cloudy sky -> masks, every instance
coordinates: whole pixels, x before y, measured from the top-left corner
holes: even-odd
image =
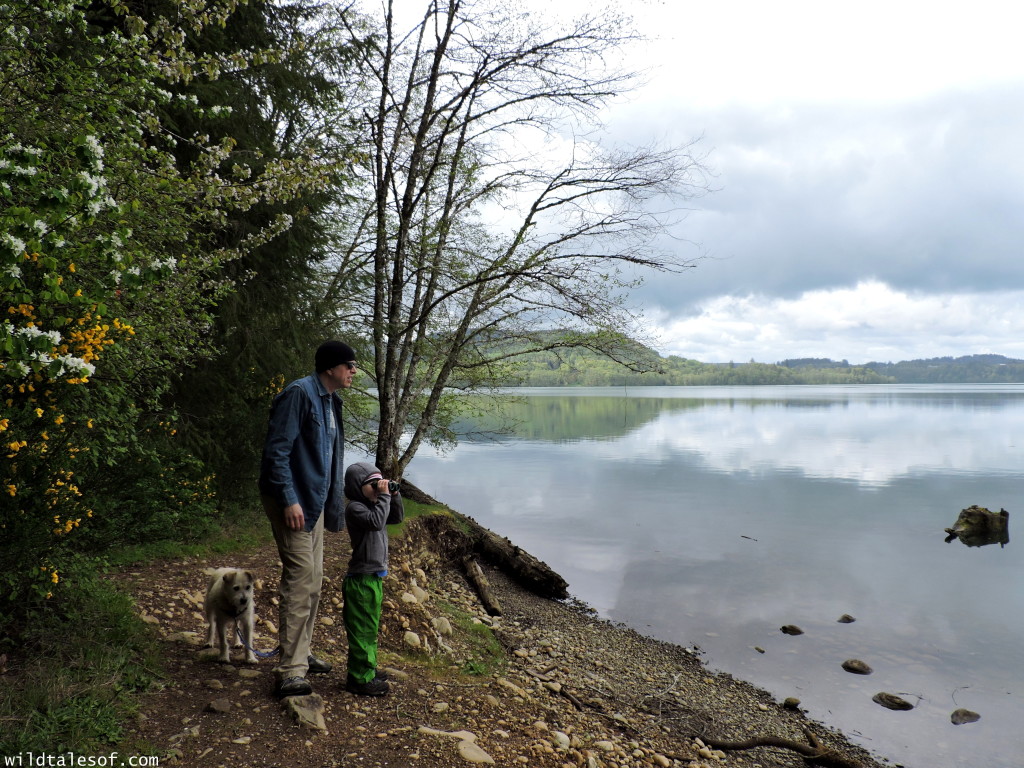
[[[679,245],[700,259],[696,268],[678,277],[654,280],[637,295],[657,329],[659,351],[710,362],[829,357],[856,363],[987,352],[1024,358],[1024,68],[1015,3],[978,0],[971,2],[784,0],[633,0],[629,7],[641,28],[656,39],[634,54],[633,62],[651,65],[647,85],[605,115],[613,139],[683,143],[701,135],[717,191],[699,200],[676,233],[700,246]]]

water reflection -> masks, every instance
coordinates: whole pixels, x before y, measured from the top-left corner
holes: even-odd
[[[810,712],[882,754],[913,768],[1012,768],[1024,751],[1020,638],[1024,633],[1024,568],[1011,547],[947,546],[938,534],[966,507],[1019,510],[1023,479],[1016,439],[1024,426],[1024,387],[1010,388],[774,388],[683,390],[666,393],[542,392],[524,398],[512,408],[521,427],[501,444],[465,443],[448,455],[421,454],[409,468],[412,481],[545,560],[570,582],[572,592],[608,617],[680,645],[699,645],[709,664],[765,687],[780,698],[796,695]],[[870,700],[883,689],[920,702],[910,713],[891,713]],[[875,671],[870,677],[851,675],[840,666],[848,658],[864,659]],[[955,727],[949,713],[962,706],[983,715],[980,721]],[[806,634],[791,638],[778,631],[783,624],[798,624]],[[851,625],[836,622],[844,613],[857,617]]]
[[[731,474],[792,470],[810,478],[845,480],[879,487],[921,471],[971,473],[976,471],[1016,473],[1022,461],[1015,442],[1022,420],[1022,391],[931,393],[909,388],[896,392],[881,392],[871,389],[836,388],[831,397],[827,387],[795,387],[794,398],[782,387],[767,387],[768,393],[755,392],[747,399],[707,387],[703,397],[654,397],[634,388],[627,396],[610,396],[604,388],[599,396],[534,394],[509,405],[506,413],[515,424],[514,435],[521,439],[560,442],[595,439],[605,441],[605,452],[617,455],[625,451],[638,460],[662,462],[668,457],[700,461],[707,470]]]

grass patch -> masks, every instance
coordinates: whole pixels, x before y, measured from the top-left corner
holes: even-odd
[[[419,517],[428,515],[448,512],[447,507],[423,504],[415,501],[403,498],[403,506],[405,515],[402,523],[387,526],[389,537],[400,537],[404,535],[405,528],[406,524]]]
[[[61,753],[69,751],[84,754],[106,751],[124,738],[123,724],[136,712],[133,694],[149,687],[161,676],[159,650],[150,630],[133,613],[131,599],[100,579],[91,563],[81,562],[74,566],[75,589],[30,613],[16,633],[18,644],[6,636],[2,649],[11,656],[5,682],[0,691],[0,754],[12,755],[26,752]]]
[[[491,676],[505,673],[507,669],[507,659],[505,651],[490,626],[475,619],[473,615],[449,603],[442,602],[437,605],[449,618],[455,631],[468,646],[468,651],[460,669],[461,673],[473,676]]]

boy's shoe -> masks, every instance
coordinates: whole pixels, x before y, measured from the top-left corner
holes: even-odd
[[[373,679],[379,681],[386,681],[390,680],[390,677],[386,671],[379,669],[375,669],[375,674]],[[348,683],[350,682],[355,683],[353,676],[349,672],[346,682]]]
[[[389,693],[390,687],[388,682],[379,678],[375,678],[365,683],[359,683],[350,675],[347,677],[345,689],[351,693],[362,696],[383,696]]]
[[[296,676],[287,678],[279,682],[276,687],[274,692],[277,697],[281,698],[293,696],[302,696],[312,693],[312,687],[305,678]]]
[[[308,666],[308,673],[315,674],[324,674],[328,673],[333,669],[333,665],[329,662],[317,658],[312,655],[310,655],[307,660]]]

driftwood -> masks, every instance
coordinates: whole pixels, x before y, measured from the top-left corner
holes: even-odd
[[[485,609],[490,616],[502,616],[502,610],[498,599],[491,590],[490,584],[476,559],[468,555],[463,558],[463,564],[467,576],[473,585]]]
[[[750,738],[742,741],[727,741],[711,739],[705,736],[700,737],[703,742],[711,748],[726,751],[737,751],[753,749],[759,747],[771,747],[792,750],[801,755],[807,765],[822,766],[826,768],[862,768],[861,764],[825,747],[809,730],[805,730],[809,745],[788,739],[768,736]]]
[[[501,537],[467,517],[461,516],[474,532],[477,547],[484,558],[506,571],[519,583],[528,588],[537,595],[550,599],[564,599],[568,597],[568,584],[563,578],[540,560],[513,544],[507,538]]]
[[[466,564],[466,558],[482,560],[500,569],[521,586],[542,597],[550,599],[564,599],[568,597],[568,584],[562,577],[540,560],[479,524],[471,518],[449,509],[446,513],[426,516],[419,518],[435,540],[439,552],[450,561]],[[467,577],[472,581],[476,578],[467,572]],[[486,603],[484,595],[480,594],[481,600]]]

